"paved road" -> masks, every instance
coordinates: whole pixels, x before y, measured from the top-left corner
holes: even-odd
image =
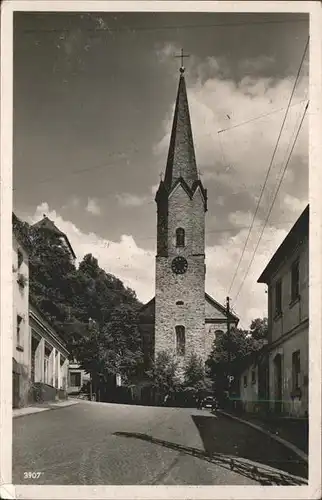
[[[70,484],[159,485],[219,485],[300,484],[286,472],[305,478],[306,466],[297,462],[298,458],[278,443],[250,428],[223,416],[213,416],[205,410],[147,407],[84,402],[71,407],[43,412],[14,419],[13,456],[13,484]],[[24,472],[41,472],[39,479],[24,479]]]

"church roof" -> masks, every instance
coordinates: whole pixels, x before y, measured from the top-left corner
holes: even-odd
[[[207,314],[206,310],[206,322],[215,323],[228,317],[227,316],[226,308],[221,304],[210,296],[209,294],[205,293],[205,301],[211,306],[210,314]],[[150,301],[143,305],[140,309],[140,314],[141,318],[145,316],[149,318],[154,321],[155,311],[155,296]],[[234,313],[230,312],[230,322],[235,324],[237,326],[239,319]],[[212,313],[217,310],[219,314],[220,312],[220,317],[214,317],[217,315]]]
[[[209,294],[205,293],[205,295],[206,301],[212,305],[218,310],[225,316],[227,316],[227,312],[225,307],[217,301],[210,296]],[[233,313],[230,310],[230,319],[237,323],[239,322],[239,318]]]
[[[178,179],[182,177],[191,189],[194,182],[198,181],[198,177],[193,140],[185,80],[183,71],[181,70],[176,101],[174,116],[169,149],[164,181],[166,189],[170,190]]]
[[[52,220],[51,221],[44,213],[43,219],[42,219],[33,225],[32,227],[37,229],[39,228],[48,230],[61,237],[64,238],[65,241],[73,258],[76,259],[76,256],[72,247],[66,234],[59,230]]]

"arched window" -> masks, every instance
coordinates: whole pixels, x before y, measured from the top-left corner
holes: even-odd
[[[185,230],[182,228],[178,228],[176,231],[176,246],[179,247],[184,247],[185,245]]]
[[[180,300],[176,302],[176,305],[184,305],[184,302],[181,300]]]
[[[175,327],[176,331],[176,352],[178,356],[184,356],[185,354],[185,327],[181,325],[179,325]]]

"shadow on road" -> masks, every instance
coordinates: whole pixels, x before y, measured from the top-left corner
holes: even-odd
[[[220,416],[216,419],[210,416],[198,415],[191,416],[198,430],[204,446],[205,451],[210,455],[214,452],[248,460],[274,468],[299,477],[308,478],[308,465],[291,451],[276,441],[269,437],[258,433],[258,431],[251,429],[237,422],[233,422],[225,417]]]
[[[181,445],[167,441],[155,438],[147,434],[130,432],[115,432],[114,435],[116,436],[139,439],[154,444],[162,446],[166,448],[198,458],[217,465],[227,470],[230,470],[241,475],[252,479],[263,485],[307,485],[307,480],[267,467],[252,462],[244,459],[230,456],[226,454],[204,451],[191,447]],[[209,417],[200,417],[203,418],[211,418]]]

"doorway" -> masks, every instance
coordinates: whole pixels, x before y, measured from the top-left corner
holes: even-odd
[[[19,408],[20,404],[20,374],[15,372],[12,372],[13,379],[12,382],[12,405],[14,409]]]
[[[274,359],[274,370],[275,384],[275,388],[274,409],[275,413],[280,414],[282,411],[282,395],[283,397],[282,390],[282,356],[281,354],[277,354]]]

